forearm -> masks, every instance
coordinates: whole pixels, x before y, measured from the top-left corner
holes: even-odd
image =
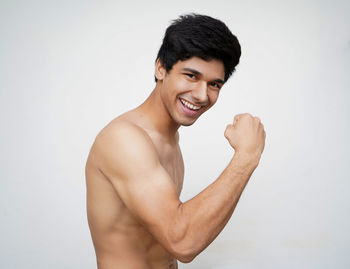
[[[248,181],[258,162],[257,160],[251,160],[242,156],[236,155],[232,159],[230,163],[217,180],[192,199],[182,204],[180,208],[182,227],[185,227],[182,236],[182,240],[183,248],[190,248],[193,252],[194,256],[198,254],[212,242],[222,230],[230,218]]]

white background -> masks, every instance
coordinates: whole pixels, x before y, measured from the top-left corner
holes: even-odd
[[[0,5],[0,214],[0,268],[8,269],[17,268],[96,268],[94,252],[86,220],[84,166],[91,145],[98,131],[119,114],[137,106],[147,97],[155,85],[153,75],[154,61],[165,30],[171,20],[184,13],[195,12],[210,15],[224,21],[239,39],[242,47],[242,58],[236,72],[223,89],[217,104],[194,125],[180,129],[181,141],[185,163],[185,181],[182,202],[191,198],[216,179],[229,161],[233,152],[223,135],[226,124],[231,122],[236,113],[249,112],[262,118],[267,134],[266,146],[262,160],[246,188],[231,220],[216,240],[190,264],[180,264],[180,268],[350,268],[350,167],[350,108],[350,5],[348,1],[179,1],[2,1]]]

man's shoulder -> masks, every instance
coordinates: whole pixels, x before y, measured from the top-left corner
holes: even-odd
[[[144,132],[142,129],[133,122],[131,121],[117,118],[113,120],[108,124],[108,125],[103,128],[99,134],[98,133],[97,139],[104,139],[111,136],[117,138],[121,136],[136,133],[140,134]]]
[[[152,141],[147,132],[142,128],[133,122],[132,121],[119,119],[117,118],[111,122],[104,128],[101,131],[97,136],[93,145],[94,149],[98,156],[105,158],[119,159],[121,157],[126,158],[148,158],[156,156],[156,150]]]
[[[150,142],[150,138],[146,131],[136,124],[131,121],[119,119],[115,119],[102,129],[95,139],[95,143],[97,146],[108,145],[111,147],[116,144],[126,144],[131,147],[135,144],[141,144]]]
[[[151,139],[145,130],[133,122],[121,120],[112,120],[98,135],[94,143],[92,151],[96,166],[106,175],[110,178],[127,178],[136,173],[141,173],[141,171],[148,171],[159,165],[159,158],[155,147]]]

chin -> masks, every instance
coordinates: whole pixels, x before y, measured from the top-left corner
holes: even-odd
[[[181,123],[181,126],[185,126],[186,127],[190,126],[194,124],[194,122],[190,122],[192,123]]]
[[[180,121],[182,120],[177,121],[179,125],[180,124],[182,126],[189,126],[193,125],[196,121],[198,119],[192,119],[194,120],[189,120],[185,121],[187,120],[184,120]]]
[[[172,117],[175,122],[181,126],[190,126],[194,124],[198,119],[205,111],[201,111],[203,112],[199,114],[194,117],[187,117],[184,115],[179,115],[175,113],[173,115],[173,117]]]

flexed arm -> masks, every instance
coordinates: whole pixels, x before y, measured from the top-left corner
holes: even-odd
[[[215,182],[189,201],[182,203],[178,198],[175,186],[167,172],[162,166],[152,141],[142,129],[130,123],[120,123],[112,130],[101,134],[97,139],[95,151],[99,159],[99,165],[101,170],[108,178],[129,210],[170,254],[182,262],[189,262],[213,241],[227,223],[251,174],[257,165],[263,148],[264,136],[264,131],[260,121],[248,115],[239,115],[233,125],[229,125],[224,134],[236,151],[235,155],[228,166]]]
[[[186,221],[186,229],[181,238],[180,242],[189,260],[193,259],[197,255],[212,242],[225,226],[231,216],[246,185],[251,175],[257,166],[264,148],[265,142],[265,132],[259,118],[253,117],[249,114],[240,114],[235,117],[233,125],[228,125],[225,132],[225,136],[231,145],[235,150],[235,154],[227,167],[218,178],[218,179],[196,196],[185,203],[181,204],[181,213]]]

